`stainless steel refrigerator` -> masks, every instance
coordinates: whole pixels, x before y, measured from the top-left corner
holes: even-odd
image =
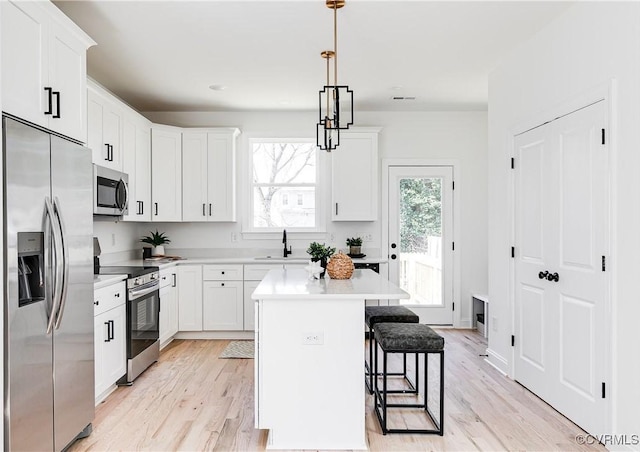
[[[80,145],[3,115],[2,126],[4,150],[5,265],[4,284],[5,341],[4,358],[5,386],[4,451],[36,451],[62,450],[77,437],[89,435],[94,414],[93,256],[92,251],[92,170],[90,150]]]

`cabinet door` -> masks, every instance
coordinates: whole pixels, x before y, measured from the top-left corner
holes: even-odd
[[[260,283],[260,281],[245,281],[243,289],[244,328],[245,331],[255,331],[255,300],[251,299],[251,296],[253,292]]]
[[[49,48],[47,44],[48,38],[48,18],[45,12],[33,2],[18,2],[9,0],[0,2],[1,14],[0,26],[2,86],[2,110],[43,127],[48,127],[48,117],[44,114],[48,107],[48,96],[44,89],[48,84],[48,71],[47,62]]]
[[[172,293],[170,285],[159,290],[160,301],[159,324],[159,341],[161,346],[170,339],[171,335],[169,333],[169,320],[170,310],[169,306],[171,302]]]
[[[51,21],[49,39],[49,84],[57,94],[54,98],[53,106],[54,114],[49,117],[49,128],[61,134],[75,139],[85,143],[87,141],[85,120],[87,111],[86,94],[86,48],[83,42],[79,41],[74,34],[54,21]]]
[[[108,336],[108,322],[106,318],[106,313],[94,317],[94,359],[95,389],[94,398],[97,398],[107,387],[104,368],[104,350]]]
[[[104,360],[105,382],[108,386],[115,383],[121,377],[126,373],[126,305],[123,304],[103,314],[111,324],[111,337],[109,341],[105,343],[104,354]]]
[[[223,221],[225,222],[236,221],[235,190],[236,190],[235,173],[235,134],[227,131],[223,133],[208,133],[207,138],[208,160],[208,182],[207,193],[209,213],[209,221]]]
[[[152,132],[152,207],[152,221],[181,221],[182,217],[182,170],[181,133],[177,130],[153,127]]]
[[[87,114],[88,118],[87,135],[87,145],[92,151],[93,155],[92,159],[94,164],[110,168],[118,171],[122,171],[122,160],[121,156],[123,121],[123,113],[117,106],[108,99],[89,88],[87,96]]]
[[[202,310],[203,306],[202,301],[202,266],[187,265],[178,267],[178,307],[179,331],[202,331]]]
[[[373,132],[346,132],[341,134],[339,150],[331,153],[332,169],[332,203],[331,208],[333,221],[376,221],[378,217],[378,178],[377,133]]]
[[[130,195],[128,214],[123,217],[123,221],[151,221],[151,186],[150,125],[145,125],[141,119],[134,115],[125,113],[123,120],[122,153],[123,171],[128,174],[129,178],[128,186]]]
[[[243,330],[243,306],[242,281],[203,281],[203,328],[205,331],[228,330]]]
[[[183,221],[209,221],[210,206],[207,197],[207,134],[195,132],[183,132],[182,137],[183,189],[182,197],[183,201]]]
[[[171,296],[170,299],[168,321],[168,334],[173,337],[179,331],[178,308],[178,284],[177,270],[178,269],[174,268],[171,274],[172,281],[172,285],[170,287]]]

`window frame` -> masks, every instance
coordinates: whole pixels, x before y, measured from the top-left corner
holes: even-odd
[[[295,233],[301,237],[306,237],[305,233],[314,234],[326,232],[326,204],[325,195],[327,184],[325,172],[327,164],[326,159],[320,149],[316,147],[316,180],[314,184],[306,183],[284,184],[280,183],[274,184],[254,184],[253,177],[253,150],[255,144],[266,143],[307,143],[313,146],[317,146],[314,138],[304,137],[293,138],[283,137],[254,137],[247,140],[248,144],[245,154],[246,160],[246,182],[244,186],[247,200],[242,225],[242,232],[243,238],[269,238],[282,234],[282,230],[286,229],[288,233]],[[254,200],[254,188],[260,186],[271,185],[287,187],[315,187],[315,226],[306,228],[300,227],[287,227],[269,228],[255,227],[253,214]]]

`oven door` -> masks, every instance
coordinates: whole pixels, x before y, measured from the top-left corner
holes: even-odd
[[[160,306],[159,285],[157,281],[129,291],[129,299],[127,309],[128,328],[127,335],[127,355],[128,359],[133,359],[147,348],[159,340],[159,310]]]

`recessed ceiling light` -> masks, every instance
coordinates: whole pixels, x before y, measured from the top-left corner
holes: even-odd
[[[226,89],[227,87],[223,85],[213,84],[215,85],[210,85],[209,88],[210,89],[214,91],[222,91]]]

